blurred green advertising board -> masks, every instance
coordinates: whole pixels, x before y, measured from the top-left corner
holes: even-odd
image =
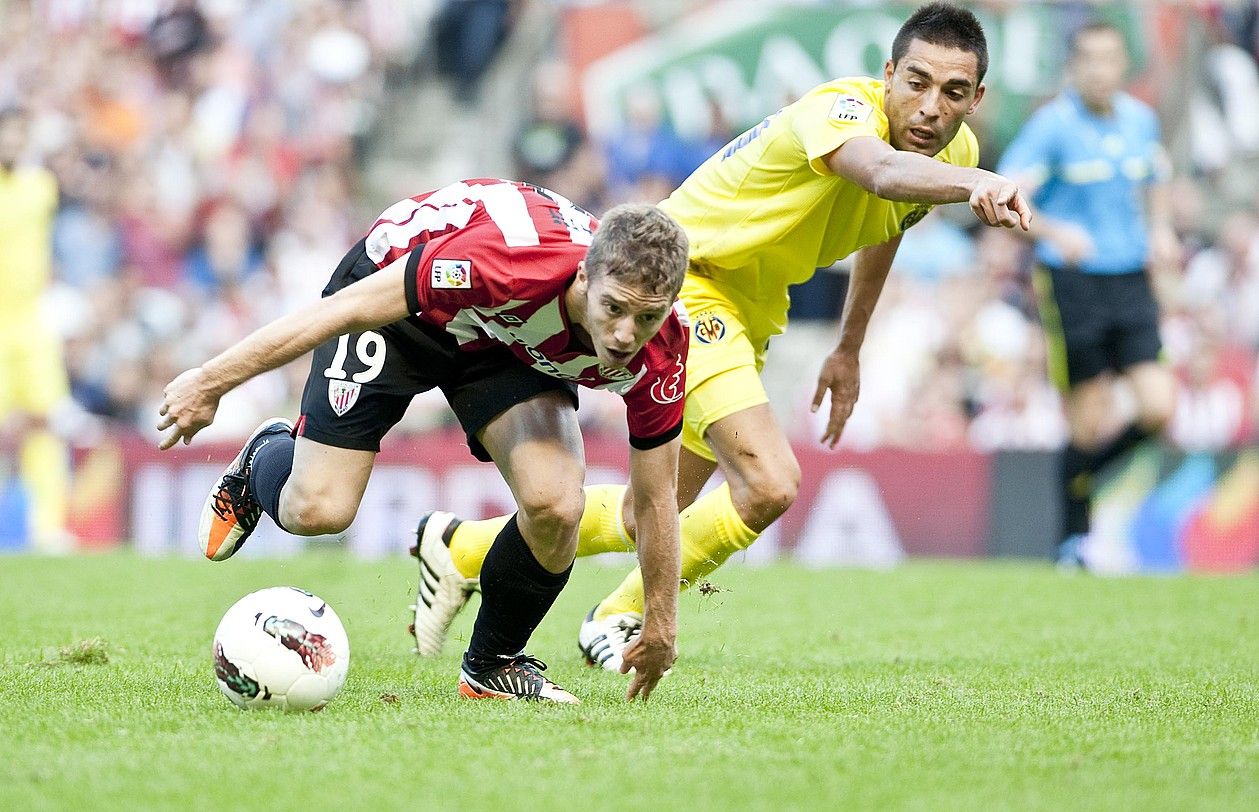
[[[664,115],[681,135],[699,139],[710,132],[714,105],[731,132],[741,132],[819,83],[838,77],[857,75],[881,76],[895,33],[918,3],[751,2],[733,0],[715,3],[593,63],[582,78],[588,125],[595,134],[613,131],[624,122],[626,97],[641,89],[653,90],[662,103]],[[975,8],[989,39],[988,95],[972,123],[984,137],[985,161],[992,161],[1038,104],[1061,88],[1067,32],[1098,16],[1116,24],[1126,33],[1137,64],[1141,63],[1145,48],[1140,10],[1125,3],[1085,8],[1080,4],[1022,3],[999,9]]]

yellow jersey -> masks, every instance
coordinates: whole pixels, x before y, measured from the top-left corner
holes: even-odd
[[[22,167],[10,171],[0,168],[0,292],[0,314],[5,317],[28,316],[35,311],[36,304],[47,287],[52,268],[52,224],[57,205],[57,185],[52,173],[44,169]]]
[[[886,242],[923,218],[932,206],[885,200],[832,173],[823,159],[852,137],[869,136],[889,140],[889,124],[883,109],[884,82],[869,78],[844,78],[822,84],[732,141],[700,167],[660,206],[682,225],[690,240],[690,273],[706,279],[739,309],[752,336],[768,338],[786,329],[789,286],[807,281],[819,267],[825,267],[863,247]],[[966,124],[936,158],[955,166],[975,167],[978,162],[978,143]]]

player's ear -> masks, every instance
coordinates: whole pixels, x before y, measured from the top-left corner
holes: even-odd
[[[885,63],[884,70],[884,77],[885,85],[890,84],[893,76],[895,66],[893,60],[889,58]]]
[[[986,84],[980,83],[977,89],[973,100],[967,111],[966,115],[970,115],[974,114],[986,92]]]
[[[578,262],[577,273],[573,283],[578,292],[584,295],[588,289],[589,279],[586,270],[586,264],[584,259]]]

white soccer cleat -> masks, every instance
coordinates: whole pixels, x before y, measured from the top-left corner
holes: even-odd
[[[595,620],[593,608],[583,621],[579,633],[578,643],[587,663],[592,666],[599,666],[606,670],[619,673],[623,662],[624,650],[641,635],[643,620],[642,614],[631,612],[612,615],[601,620]]]
[[[409,629],[416,640],[416,653],[422,656],[436,656],[441,652],[454,619],[466,604],[473,593],[479,589],[479,579],[464,578],[455,567],[448,546],[453,533],[461,521],[450,512],[434,511],[422,517],[417,528],[417,545],[410,549],[410,554],[418,559],[419,575],[414,611],[414,620]]]

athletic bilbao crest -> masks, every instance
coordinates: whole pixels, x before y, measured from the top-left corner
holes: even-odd
[[[342,416],[352,408],[357,401],[361,390],[361,384],[343,380],[329,380],[329,402],[334,412],[338,417]]]
[[[598,365],[598,371],[599,375],[612,382],[624,382],[636,378],[638,373],[632,371],[625,367],[608,367],[604,365]]]

